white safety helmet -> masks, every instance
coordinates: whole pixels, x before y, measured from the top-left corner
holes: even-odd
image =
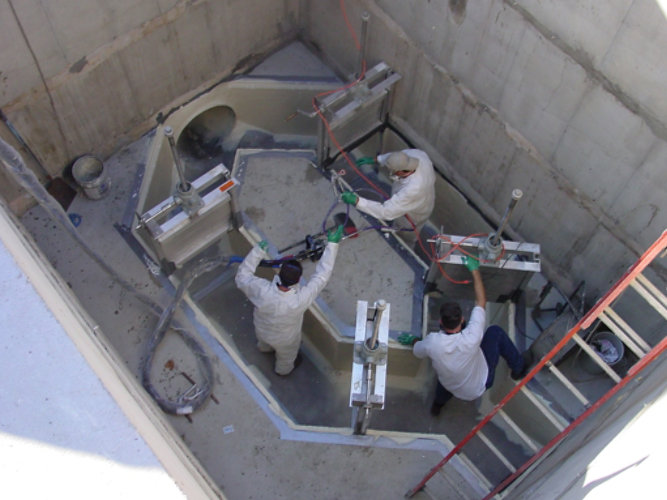
[[[393,173],[400,171],[413,171],[417,169],[418,163],[417,159],[409,156],[403,152],[395,152],[391,153],[386,157],[385,164],[389,171]]]

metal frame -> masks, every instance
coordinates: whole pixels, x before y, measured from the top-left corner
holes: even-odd
[[[364,78],[355,84],[344,88],[315,101],[316,106],[324,120],[320,120],[318,124],[318,164],[323,167],[330,158],[330,134],[335,136],[338,142],[337,147],[343,150],[361,138],[371,134],[385,123],[389,107],[388,101],[392,87],[400,80],[401,75],[394,72],[385,62],[380,62],[365,73]]]
[[[185,210],[179,197],[174,195],[160,203],[139,217],[136,230],[145,229],[153,250],[159,258],[180,266],[195,254],[210,244],[231,228],[231,200],[229,191],[240,183],[231,176],[229,171],[223,164],[219,164],[192,182],[191,187],[201,197],[202,205],[191,215]]]
[[[503,240],[504,255],[497,260],[491,261],[480,259],[480,266],[485,267],[532,272],[540,272],[541,268],[540,257],[540,245],[534,243],[518,242]],[[479,251],[487,240],[487,237],[467,237],[452,235],[440,235],[440,237],[426,240],[430,243],[434,243],[436,248],[436,262],[441,263],[463,265],[463,253],[452,251],[452,247],[460,248],[466,251]],[[434,261],[429,272],[429,278],[435,266],[437,271],[437,265]]]
[[[359,300],[357,304],[356,326],[355,333],[354,354],[352,367],[349,404],[353,409],[353,425],[355,434],[365,434],[370,418],[371,409],[384,409],[387,369],[387,365],[389,330],[390,305],[382,300],[378,300],[373,306],[369,307],[367,302]]]

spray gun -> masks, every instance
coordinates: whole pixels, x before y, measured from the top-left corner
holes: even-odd
[[[295,247],[305,244],[305,248],[297,253],[277,259],[264,259],[259,262],[259,267],[279,267],[286,259],[301,261],[308,259],[314,262],[320,259],[324,251],[326,245],[324,236],[330,231],[334,231],[340,224],[344,225],[345,235],[340,239],[343,241],[349,238],[354,238],[358,236],[358,231],[352,220],[347,217],[345,213],[339,213],[334,216],[335,225],[321,232],[314,235],[307,234],[305,239],[292,244],[278,251],[281,255]]]

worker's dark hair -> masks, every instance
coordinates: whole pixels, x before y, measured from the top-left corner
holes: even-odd
[[[281,264],[281,266],[279,274],[280,284],[287,287],[294,285],[298,282],[302,274],[302,266],[298,261],[294,260],[287,260]]]
[[[454,302],[446,302],[441,305],[440,310],[440,316],[441,324],[444,329],[452,329],[456,328],[460,324],[462,317],[462,310],[459,304]]]

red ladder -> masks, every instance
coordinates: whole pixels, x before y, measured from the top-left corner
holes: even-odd
[[[664,337],[652,348],[645,342],[609,307],[628,287],[632,287],[652,307],[667,320],[667,300],[664,294],[641,274],[667,247],[667,229],[662,234],[651,246],[626,272],[623,276],[595,305],[530,371],[448,454],[425,475],[420,482],[407,492],[405,496],[410,498],[423,488],[432,477],[474,437],[478,435],[483,427],[517,394],[546,364],[553,371],[559,372],[549,361],[571,340],[577,342],[588,355],[615,381],[615,385],[593,404],[586,403],[586,410],[548,442],[529,459],[490,491],[484,499],[489,499],[502,491],[588,417],[620,390],[648,365],[660,356],[667,347],[667,337]],[[577,333],[583,329],[589,328],[598,318],[603,322],[636,354],[639,359],[622,378],[605,363]],[[577,397],[584,398],[572,385],[571,388]],[[561,380],[566,379],[564,375],[555,373]]]

